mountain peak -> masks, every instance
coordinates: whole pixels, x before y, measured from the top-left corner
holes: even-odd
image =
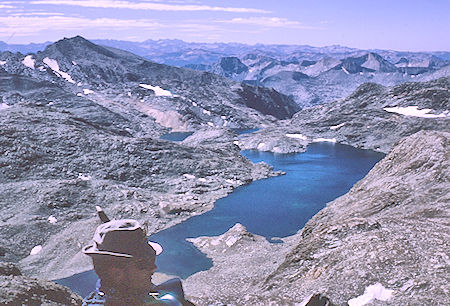
[[[51,53],[61,54],[65,57],[70,58],[84,57],[88,51],[93,51],[102,54],[106,56],[115,58],[116,56],[114,53],[104,47],[97,45],[79,35],[71,38],[65,38],[54,43],[46,47],[43,53]]]

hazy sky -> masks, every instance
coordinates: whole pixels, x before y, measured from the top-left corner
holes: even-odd
[[[306,44],[314,46],[322,46],[336,44],[365,49],[385,49],[419,51],[450,51],[450,0],[249,0],[97,0],[93,1],[81,0],[0,0],[0,40],[10,43],[21,43],[53,41],[66,37],[81,35],[89,39],[114,39],[138,41],[149,39],[158,39],[175,38],[187,41],[208,42],[231,42],[277,44]]]

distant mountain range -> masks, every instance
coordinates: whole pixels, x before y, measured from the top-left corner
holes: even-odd
[[[272,88],[291,97],[302,107],[325,103],[347,96],[359,85],[368,82],[374,82],[386,86],[390,86],[412,81],[425,81],[450,75],[450,62],[430,54],[405,54],[385,51],[380,53],[386,55],[384,57],[377,53],[371,52],[366,53],[358,51],[350,53],[348,57],[341,58],[332,54],[297,55],[279,59],[259,53],[251,53],[241,57],[223,57],[218,62],[211,65],[187,65],[193,69],[208,71],[250,84]]]
[[[169,128],[180,131],[197,129],[202,126],[224,126],[232,128],[242,128],[260,126],[278,119],[288,118],[301,109],[291,99],[271,89],[246,85],[208,72],[201,72],[154,63],[142,57],[122,50],[97,45],[79,36],[62,40],[48,46],[42,51],[27,54],[6,52],[0,53],[0,70],[11,78],[20,79],[23,84],[39,83],[39,85],[22,85],[27,89],[33,88],[32,94],[40,96],[54,107],[68,108],[68,100],[72,101],[85,100],[107,109],[132,124],[139,122],[134,128],[129,127],[134,134],[157,133],[163,128]],[[31,93],[22,91],[18,97],[14,90],[2,98],[9,105],[19,102]],[[64,92],[65,100],[59,99],[58,92]],[[46,90],[50,87],[57,87],[59,90]]]
[[[450,75],[450,52],[410,52],[386,50],[363,50],[341,46],[314,47],[306,45],[249,45],[237,43],[190,43],[179,40],[147,40],[143,42],[135,42],[111,40],[92,40],[97,44],[128,51],[158,63],[214,73],[247,84],[272,88],[290,97],[302,108],[332,101],[349,95],[360,85],[367,82],[373,82],[386,86],[391,86],[412,81],[426,81]],[[24,45],[7,45],[0,42],[0,49],[26,53],[43,48],[50,43]]]
[[[192,64],[215,64],[221,57],[234,56],[240,58],[247,54],[252,53],[262,54],[279,59],[291,57],[308,57],[313,60],[317,60],[327,55],[339,58],[361,55],[370,52],[378,53],[387,60],[393,62],[398,62],[402,57],[407,58],[419,58],[425,56],[433,55],[442,60],[450,60],[450,51],[418,52],[397,51],[377,49],[369,50],[365,50],[336,45],[321,47],[315,47],[307,45],[275,45],[259,44],[251,45],[239,43],[203,43],[187,42],[176,39],[147,40],[142,42],[137,42],[103,39],[91,39],[93,43],[125,50],[144,57],[156,62],[176,66],[182,66]],[[24,53],[42,51],[47,46],[53,43],[49,41],[42,43],[20,44],[10,44],[0,41],[0,51],[7,51]]]

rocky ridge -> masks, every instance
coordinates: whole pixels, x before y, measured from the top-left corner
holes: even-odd
[[[179,131],[194,130],[200,127],[220,127],[243,128],[270,124],[278,119],[290,118],[299,108],[291,99],[278,93],[272,89],[250,87],[210,73],[178,68],[155,63],[123,50],[100,46],[78,36],[61,40],[34,54],[23,55],[19,53],[4,52],[0,54],[1,68],[10,74],[30,77],[36,80],[50,82],[77,96],[82,97],[106,108],[132,121],[136,118],[149,117],[162,127]]]
[[[300,152],[305,150],[307,144],[316,141],[328,141],[346,144],[361,148],[377,150],[387,153],[393,145],[402,138],[411,135],[420,130],[433,130],[450,131],[450,77],[427,82],[408,83],[392,87],[385,87],[377,84],[369,83],[362,85],[348,97],[334,102],[305,109],[295,114],[293,118],[279,123],[279,126],[268,128],[240,138],[238,143],[242,149],[255,149],[280,153]]]
[[[392,86],[407,82],[430,80],[449,76],[449,52],[405,52],[389,50],[363,50],[338,46],[316,47],[296,45],[265,45],[259,44],[252,46],[243,44],[225,43],[208,44],[204,43],[187,43],[180,40],[167,40],[136,42],[105,40],[92,40],[97,44],[111,48],[123,49],[158,63],[191,68],[195,70],[212,72],[240,82],[272,88],[291,97],[302,107],[325,103],[348,96],[357,86],[367,82],[372,82],[387,86]],[[6,46],[2,48],[0,43],[0,50],[22,50],[30,52],[39,48],[31,46]]]
[[[214,266],[211,270],[198,273],[187,279],[186,286],[189,295],[200,304],[222,305],[227,304],[266,305],[270,303],[289,305],[302,302],[314,293],[323,293],[336,305],[358,305],[369,302],[373,305],[391,305],[424,304],[443,305],[447,303],[448,289],[447,283],[449,239],[448,215],[450,199],[449,148],[450,132],[421,131],[400,141],[383,160],[378,163],[372,170],[345,195],[327,204],[325,208],[312,218],[298,234],[284,239],[285,243],[281,245],[271,245],[246,232],[238,225],[220,237],[200,237],[192,240],[200,249],[213,258]],[[234,255],[243,253],[263,254],[266,262],[254,261],[252,257]],[[241,286],[249,275],[253,286]],[[209,292],[205,296],[196,292]],[[242,268],[237,272],[235,265]],[[209,249],[206,245],[215,245]]]

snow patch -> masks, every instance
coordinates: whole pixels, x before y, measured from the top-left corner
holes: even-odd
[[[198,104],[194,102],[192,102],[192,105],[196,107],[198,106]]]
[[[257,150],[264,150],[266,148],[266,144],[264,143],[259,143],[257,147]]]
[[[6,64],[6,61],[0,61],[0,65],[2,66]]]
[[[1,103],[0,106],[0,111],[6,109],[10,107],[10,106],[5,103]]]
[[[35,59],[33,59],[32,55],[28,55],[23,59],[22,63],[27,67],[32,68],[30,69],[35,69]]]
[[[388,112],[397,113],[402,115],[409,116],[427,118],[444,118],[450,115],[448,110],[438,115],[434,114],[430,114],[428,113],[432,111],[432,109],[427,109],[427,108],[419,110],[417,106],[409,106],[405,107],[388,107],[383,109]]]
[[[239,141],[233,141],[233,144],[237,145],[238,147],[239,145]]]
[[[211,122],[207,122],[208,125],[212,127],[214,127],[214,124]]]
[[[344,68],[346,67],[342,67],[342,70],[347,74],[351,74]]]
[[[74,61],[72,61],[73,66],[74,65],[76,65],[78,64]]]
[[[148,89],[154,91],[155,95],[158,96],[173,96],[171,92],[167,90],[165,90],[158,86],[154,86],[147,84],[142,84],[142,82],[139,86],[143,88]]]
[[[93,93],[95,92],[89,89],[83,89],[83,93],[86,95]]]
[[[224,120],[228,117],[222,115],[221,118],[221,119],[225,119]]]
[[[79,83],[77,83],[78,88],[79,87],[83,85],[80,81]]]
[[[376,283],[376,284],[366,287],[366,288],[363,295],[357,297],[349,300],[348,302],[349,306],[360,306],[365,305],[372,302],[375,299],[383,301],[386,301],[390,299],[392,295],[393,291],[385,288],[380,283]]]
[[[131,94],[133,93],[129,92],[126,94],[130,97],[133,95]]]
[[[42,250],[42,246],[40,245],[35,246],[30,252],[30,255],[36,255]]]
[[[38,67],[39,71],[44,72],[46,71],[46,68],[44,66],[40,66]]]
[[[230,247],[234,245],[239,239],[240,238],[236,237],[232,236],[233,237],[229,237],[225,242],[228,247]]]
[[[89,175],[81,173],[78,174],[78,179],[82,180],[83,181],[87,181],[91,180],[92,177]]]
[[[43,62],[49,66],[57,75],[63,78],[69,82],[74,84],[76,83],[68,73],[64,72],[59,69],[59,65],[57,61],[53,59],[47,57],[43,59]]]
[[[334,138],[329,139],[327,138],[317,138],[312,140],[314,141],[312,142],[329,142],[336,143],[336,139]]]
[[[184,177],[187,179],[194,179],[197,178],[193,175],[189,174],[183,174],[183,178]]]
[[[362,67],[377,71],[380,70],[381,64],[377,59],[372,53],[369,53],[366,61],[360,66]]]
[[[341,123],[341,124],[333,126],[330,127],[331,130],[335,130],[340,128],[344,126],[346,123]]]
[[[209,115],[211,115],[211,112],[207,110],[203,109],[203,113]]]
[[[84,95],[81,93],[77,93],[77,96],[83,97]]]
[[[52,215],[48,217],[48,222],[51,224],[55,224],[57,221],[56,217],[55,217]]]
[[[293,138],[303,140],[307,140],[307,137],[302,135],[303,134],[288,134],[290,133],[284,135],[289,138]]]

